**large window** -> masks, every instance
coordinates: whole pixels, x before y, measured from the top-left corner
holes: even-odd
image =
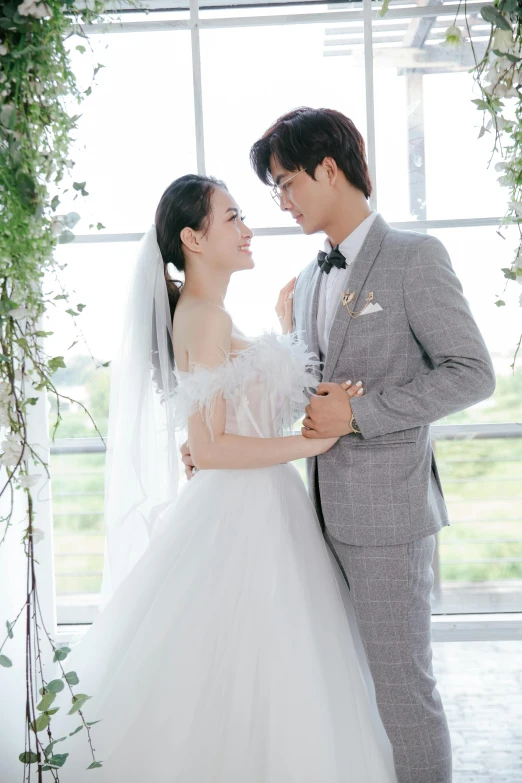
[[[154,209],[164,188],[178,175],[200,169],[225,180],[255,230],[255,270],[233,278],[227,304],[239,326],[251,335],[276,326],[273,308],[279,288],[313,257],[322,244],[321,236],[305,237],[275,205],[248,165],[249,145],[282,113],[298,105],[331,106],[348,114],[365,134],[375,191],[371,204],[393,225],[434,234],[445,243],[493,357],[499,384],[492,399],[437,424],[432,430],[452,523],[441,535],[434,565],[436,577],[435,613],[522,611],[522,435],[516,422],[522,420],[522,370],[509,370],[518,334],[515,290],[505,296],[507,308],[495,308],[494,299],[505,287],[500,266],[509,266],[516,244],[516,234],[500,237],[495,229],[507,203],[493,166],[487,167],[491,139],[477,139],[481,118],[472,104],[471,47],[449,48],[444,45],[444,31],[453,21],[458,4],[392,3],[384,20],[378,15],[379,5],[368,0],[344,4],[252,5],[233,8],[167,11],[168,3],[150,3],[162,12],[128,12],[106,29],[86,28],[95,61],[103,63],[92,94],[85,103],[78,136],[75,181],[86,181],[90,196],[77,210],[83,214],[75,243],[60,248],[66,282],[86,308],[79,321],[85,339],[56,314],[49,315],[52,352],[58,354],[78,338],[67,367],[55,376],[61,391],[84,402],[94,414],[100,431],[106,435],[110,370],[95,366],[111,360],[117,342],[126,270],[140,235],[154,219]],[[90,421],[72,404],[64,412],[52,455],[56,585],[59,622],[89,622],[96,607],[103,561],[103,447]],[[478,13],[481,3],[468,2],[474,38],[480,50],[487,29]],[[74,48],[82,41],[71,39],[78,75],[87,81],[86,56]]]

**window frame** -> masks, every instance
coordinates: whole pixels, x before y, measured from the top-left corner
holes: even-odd
[[[154,0],[143,5],[151,10],[149,17],[131,21],[131,15],[139,16],[140,9],[124,12],[118,7],[119,20],[82,26],[85,35],[104,33],[112,34],[189,29],[191,36],[194,112],[196,137],[197,170],[201,175],[206,173],[204,133],[204,117],[200,41],[200,30],[222,28],[262,26],[289,23],[293,25],[323,22],[358,21],[363,23],[365,89],[366,107],[366,143],[369,168],[374,187],[370,203],[371,209],[378,210],[374,83],[373,78],[373,23],[378,20],[382,4],[369,0],[329,6],[329,10],[313,11],[315,0],[304,0],[300,3],[278,2],[279,9],[265,15],[255,15],[255,6],[276,8],[276,4],[263,3],[258,0],[234,0],[234,8],[251,9],[251,15],[208,16],[209,12],[232,8],[225,1],[215,5],[212,0],[190,0],[188,7],[186,1],[168,2]],[[490,615],[433,615],[434,641],[491,640],[522,639],[522,612]],[[433,440],[469,437],[513,437],[514,423],[505,425],[450,425],[433,427]],[[491,217],[391,222],[392,227],[408,230],[421,230],[452,228],[468,228],[499,225],[500,217],[492,215]],[[460,3],[453,2],[440,5],[390,7],[385,19],[393,20],[432,17],[446,17],[452,21]],[[85,234],[76,236],[75,243],[139,242],[143,233],[123,233]],[[266,225],[254,228],[256,236],[298,235],[302,233],[298,227],[278,227]],[[83,611],[75,618],[69,615],[61,625],[60,637],[75,638],[70,626],[92,621],[89,612]],[[69,439],[58,439],[51,447],[51,454],[72,452],[80,446]],[[155,18],[154,11],[189,11],[188,17],[171,20]],[[281,7],[303,5],[303,12],[293,12],[287,16],[281,15]],[[485,3],[478,0],[468,0],[467,11],[478,11]],[[83,446],[89,452],[97,449],[93,439],[85,439]],[[200,17],[200,10],[206,13]]]

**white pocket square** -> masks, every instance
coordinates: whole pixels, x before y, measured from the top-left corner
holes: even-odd
[[[373,303],[373,302],[368,304],[368,305],[360,315],[364,315],[380,311],[383,309],[378,303]]]

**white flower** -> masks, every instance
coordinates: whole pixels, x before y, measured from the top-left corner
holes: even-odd
[[[504,171],[507,167],[507,165],[503,162],[499,162],[495,164],[495,171],[499,172]]]
[[[518,91],[514,87],[507,84],[503,82],[499,82],[494,88],[493,93],[496,97],[503,98],[518,97]]]
[[[41,542],[45,537],[45,532],[38,528],[33,528],[32,535],[33,545],[35,545]]]
[[[53,237],[57,237],[61,235],[64,229],[64,225],[60,219],[57,218],[52,221],[51,228],[51,232]]]
[[[463,43],[463,35],[461,29],[455,25],[451,25],[446,31],[445,36],[445,44],[452,46],[458,46]]]
[[[493,38],[493,44],[492,49],[498,50],[504,52],[510,51],[513,47],[514,43],[512,31],[508,30],[496,29]]]
[[[30,313],[28,309],[24,307],[17,307],[9,311],[9,315],[16,320],[20,320],[30,315]]]
[[[36,2],[32,0],[24,0],[18,7],[18,13],[22,16],[33,16],[36,18],[41,19],[52,16],[50,8],[44,2]]]
[[[519,298],[519,306],[522,307],[522,293]]]
[[[9,426],[10,422],[10,421],[7,409],[2,407],[1,409],[0,407],[0,427],[5,427]]]
[[[0,464],[8,466],[15,466],[19,461],[23,453],[23,446],[16,435],[10,433],[6,435],[6,439],[1,443],[0,448],[4,451],[0,457]]]
[[[522,203],[520,202],[510,201],[509,204],[509,208],[515,212],[517,216],[518,217],[522,217]]]
[[[40,481],[42,477],[42,474],[34,474],[26,476],[21,476],[19,479],[20,486],[23,488],[30,488],[37,485]]]
[[[0,44],[0,56],[4,56],[8,54],[8,49],[6,45],[4,44]]]

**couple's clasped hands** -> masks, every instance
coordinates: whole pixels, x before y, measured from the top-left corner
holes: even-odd
[[[355,396],[362,396],[364,389],[361,381],[354,383],[350,379],[342,384],[332,383],[320,383],[316,394],[311,396],[309,405],[305,409],[306,416],[303,422],[302,435],[308,438],[337,438],[349,434],[353,431],[351,426],[352,414],[350,399]],[[282,333],[286,334],[292,331],[293,317],[293,298],[296,279],[294,276],[280,291],[275,310],[281,326]]]

